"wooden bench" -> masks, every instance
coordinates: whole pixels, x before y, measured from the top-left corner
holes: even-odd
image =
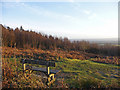
[[[46,84],[49,86],[51,84],[55,81],[55,79],[54,75],[58,73],[59,72],[61,71],[59,70],[50,70],[49,66],[50,67],[55,67],[55,62],[48,61],[40,60],[34,60],[26,59],[22,59],[21,62],[23,66],[23,72],[25,72],[27,70],[35,71],[39,71],[45,73],[46,77],[47,75],[47,80]],[[26,63],[31,64],[35,64],[42,65],[46,66],[46,68],[32,67],[34,66],[29,67],[31,66],[26,66]]]

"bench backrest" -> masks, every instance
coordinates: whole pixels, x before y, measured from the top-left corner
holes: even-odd
[[[23,59],[22,58],[21,63],[25,63],[34,64],[44,65],[48,67],[51,67],[49,66],[54,67],[55,67],[55,62],[48,61],[38,60],[33,60],[27,59]]]

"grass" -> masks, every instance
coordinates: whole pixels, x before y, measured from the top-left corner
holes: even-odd
[[[76,88],[120,88],[120,84],[119,80],[120,76],[119,77],[118,71],[120,70],[120,66],[109,64],[107,64],[99,63],[88,60],[71,59],[63,58],[65,59],[61,59],[57,61],[56,62],[56,67],[50,68],[55,69],[62,70],[60,71],[62,72],[57,75],[56,76],[57,79],[64,79],[63,83],[62,84],[63,87]],[[44,87],[44,88],[46,87],[44,83],[42,82],[42,78],[34,75],[36,73],[32,74],[27,73],[27,75],[29,76],[25,77],[22,71],[22,64],[19,62],[20,58],[2,58],[3,67],[2,68],[4,69],[3,78],[3,87],[8,87],[6,88],[12,87],[16,88],[31,87],[35,88]],[[59,87],[58,82],[55,82],[53,86]],[[40,65],[39,67],[41,67]]]
[[[34,74],[24,73],[26,74],[25,76],[22,69],[22,65],[19,61],[19,59],[11,58],[2,58],[2,68],[4,71],[2,72],[3,74],[2,80],[3,79],[2,83],[2,87],[5,88],[21,88],[30,87],[37,88],[46,87],[42,82],[41,78],[39,77],[35,77],[35,76]]]
[[[93,88],[94,87],[98,88],[99,87],[120,87],[120,85],[118,79],[119,77],[120,79],[120,76],[118,74],[118,70],[120,70],[120,66],[118,66],[110,64],[105,64],[89,61],[91,60],[86,60],[70,59],[61,59],[63,60],[58,60],[60,61],[55,63],[57,63],[57,67],[55,68],[60,69],[61,69],[62,73],[64,73],[65,83],[67,83],[69,87],[84,87],[82,88],[88,87],[88,86]],[[86,85],[81,85],[84,83]],[[92,86],[89,85],[94,85]],[[65,75],[66,74],[68,75]]]

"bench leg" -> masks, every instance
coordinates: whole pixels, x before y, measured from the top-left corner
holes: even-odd
[[[49,82],[50,84],[50,77],[48,75],[47,79],[47,83],[46,81],[47,86],[50,86]]]
[[[26,64],[23,64],[23,70],[26,70]]]
[[[50,74],[50,80],[54,80],[54,74]]]
[[[25,76],[26,64],[23,64],[23,72],[24,76]]]
[[[47,82],[47,86],[49,86],[55,81],[54,74],[50,74],[49,76],[48,74]]]

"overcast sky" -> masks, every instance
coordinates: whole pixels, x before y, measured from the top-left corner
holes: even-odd
[[[2,24],[5,25],[9,26],[13,28],[23,26],[24,29],[26,30],[30,29],[35,31],[37,32],[41,32],[49,35],[49,34],[60,37],[60,36],[64,37],[68,37],[70,39],[81,39],[86,38],[84,39],[91,38],[117,38],[118,36],[118,3],[116,2],[73,2],[73,0],[68,0],[71,2],[22,2],[18,1],[20,2],[4,2],[2,4]]]

